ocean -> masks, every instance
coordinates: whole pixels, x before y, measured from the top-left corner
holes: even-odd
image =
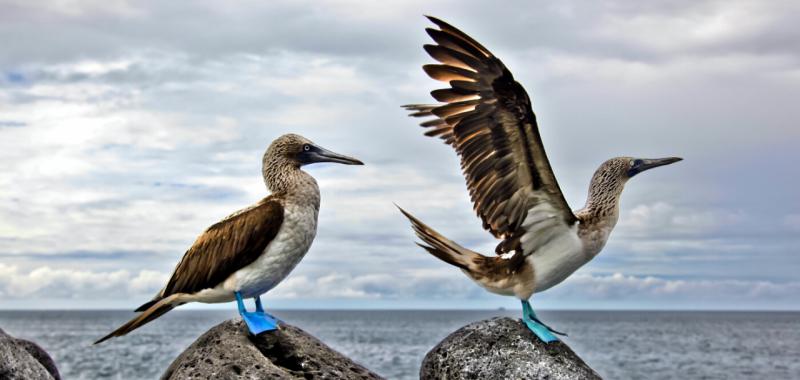
[[[539,316],[550,325],[569,334],[564,340],[580,356],[606,379],[800,379],[800,312],[593,311],[540,311]],[[92,342],[127,320],[132,314],[124,311],[0,311],[0,327],[13,336],[33,340],[46,349],[53,357],[64,379],[157,379],[177,355],[205,331],[223,320],[236,317],[236,311],[176,310],[127,336],[93,347]],[[421,361],[425,354],[444,337],[467,323],[500,315],[518,317],[519,311],[422,311],[412,310],[390,311],[300,311],[273,311],[276,316],[309,332],[339,351],[389,379],[416,379]]]

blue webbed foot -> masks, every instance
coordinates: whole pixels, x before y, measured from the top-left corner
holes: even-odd
[[[527,300],[522,300],[523,310],[523,321],[530,330],[541,340],[545,343],[555,342],[559,340],[554,334],[566,336],[566,334],[554,330],[540,321]]]
[[[558,338],[544,325],[530,318],[523,316],[523,320],[527,327],[541,340],[545,343],[550,343],[558,340]]]
[[[263,332],[277,329],[277,320],[268,314],[263,312],[245,312],[240,314],[247,325],[249,330],[253,335],[257,335]]]
[[[264,311],[259,297],[255,297],[256,303],[256,311],[252,312],[246,311],[241,294],[239,292],[235,292],[239,312],[248,327],[251,334],[256,335],[266,331],[277,330],[278,321],[275,317],[265,312]]]

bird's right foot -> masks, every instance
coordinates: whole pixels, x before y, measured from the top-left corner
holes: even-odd
[[[251,334],[256,335],[266,331],[276,330],[278,323],[276,319],[267,313],[255,311],[256,312],[246,312],[240,313],[248,328]]]
[[[276,330],[278,327],[278,322],[276,318],[264,311],[259,298],[256,298],[256,311],[250,312],[246,311],[242,297],[239,292],[235,292],[235,295],[239,312],[247,326],[251,334],[257,335],[266,331]]]

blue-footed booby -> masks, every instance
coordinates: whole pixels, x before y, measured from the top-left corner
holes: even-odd
[[[539,321],[529,302],[531,296],[557,285],[597,255],[604,246],[618,219],[620,195],[626,182],[635,175],[649,169],[677,162],[680,158],[643,159],[628,157],[613,158],[601,164],[591,179],[586,205],[578,211],[571,211],[560,189],[546,155],[528,95],[502,62],[478,42],[456,28],[436,18],[428,17],[439,29],[427,28],[427,33],[437,44],[423,46],[428,54],[440,63],[422,66],[431,78],[448,83],[448,87],[430,92],[440,104],[403,106],[415,117],[433,117],[420,125],[428,129],[425,135],[439,137],[458,152],[475,212],[483,222],[483,227],[501,242],[496,247],[496,256],[485,256],[453,242],[402,209],[403,214],[410,220],[423,248],[436,257],[461,269],[470,279],[491,292],[519,298],[522,302],[524,323],[544,342],[556,341],[554,331]]]
[[[309,249],[316,234],[318,213],[320,205],[320,191],[314,178],[300,168],[306,164],[330,162],[352,165],[364,165],[360,160],[329,151],[296,134],[286,134],[273,141],[264,154],[262,172],[264,181],[271,194],[254,205],[238,211],[210,227],[198,237],[179,262],[166,285],[153,299],[135,310],[142,313],[94,343],[100,343],[112,337],[122,336],[151,321],[180,305],[190,302],[216,303],[237,301],[239,311],[252,334],[256,334],[277,328],[277,319],[264,312],[259,296],[274,288],[293,270]],[[256,312],[246,312],[242,298],[254,298]]]

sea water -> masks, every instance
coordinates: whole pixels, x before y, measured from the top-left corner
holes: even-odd
[[[553,328],[569,333],[565,342],[594,369],[607,379],[800,379],[800,312],[701,312],[661,311],[540,311],[539,316]],[[157,379],[175,358],[200,335],[221,321],[236,317],[235,311],[175,310],[127,336],[93,346],[92,342],[126,321],[133,313],[118,311],[0,311],[0,327],[13,336],[33,340],[49,352],[54,359],[64,379]],[[276,316],[309,332],[332,347],[389,379],[416,379],[423,356],[444,337],[469,322],[502,315],[518,318],[519,311],[384,311],[274,311]]]

